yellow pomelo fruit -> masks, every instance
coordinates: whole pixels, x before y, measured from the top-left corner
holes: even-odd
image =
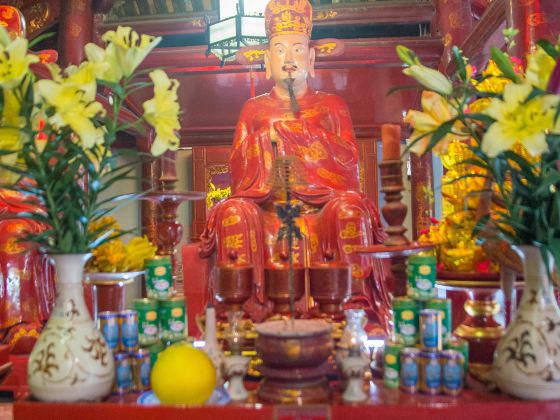
[[[204,404],[212,394],[216,386],[216,370],[210,358],[201,350],[197,349],[186,343],[175,343],[159,354],[151,373],[151,385],[156,396],[163,404],[180,404],[192,406]]]

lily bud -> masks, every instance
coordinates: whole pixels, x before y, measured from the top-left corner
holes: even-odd
[[[428,89],[444,95],[451,95],[453,88],[451,82],[447,77],[438,71],[422,65],[413,65],[403,70],[403,73],[414,78],[421,84]]]
[[[402,45],[397,45],[396,50],[397,54],[401,60],[402,61],[406,64],[410,66],[415,65],[421,65],[420,61],[414,51]]]

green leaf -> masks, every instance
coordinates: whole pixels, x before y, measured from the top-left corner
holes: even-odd
[[[466,115],[466,117],[470,120],[479,121],[487,125],[488,126],[495,122],[493,118],[488,115],[480,113],[471,113]]]
[[[406,85],[396,86],[388,90],[388,91],[385,96],[389,96],[397,92],[405,90],[417,90],[421,91],[425,90],[425,88],[419,84],[415,85]]]
[[[51,38],[55,36],[55,32],[50,32],[48,33],[44,33],[40,35],[39,35],[29,42],[28,47],[30,49],[34,49],[32,48],[45,40]]]
[[[536,190],[534,194],[538,196],[540,195],[544,196],[548,198],[551,194],[558,194],[558,191],[551,191],[551,187],[556,184],[560,182],[560,173],[556,171],[551,171],[550,173],[546,174],[543,178],[541,183]]]
[[[458,118],[454,118],[449,120],[442,124],[436,129],[431,138],[427,147],[427,151],[432,151],[435,146],[448,134],[452,132],[452,129]]]
[[[451,50],[454,58],[455,60],[457,71],[461,80],[464,82],[468,81],[467,80],[467,71],[466,69],[464,57],[462,55],[460,50],[457,46],[453,46]]]
[[[537,41],[537,45],[541,47],[544,51],[554,59],[556,60],[558,58],[559,54],[554,45],[549,41],[545,39],[540,39],[542,40]]]
[[[114,92],[117,96],[122,98],[125,94],[125,92],[123,86],[118,83],[112,82],[105,80],[98,80],[98,85],[105,86],[107,87]]]
[[[492,58],[500,70],[504,75],[506,77],[517,83],[520,80],[514,70],[508,55],[496,47],[491,47],[490,50]]]
[[[469,173],[457,177],[450,180],[446,182],[442,183],[442,186],[452,185],[461,180],[466,179],[473,179],[477,180],[482,179],[486,180],[487,179],[492,179],[488,176],[483,174]]]

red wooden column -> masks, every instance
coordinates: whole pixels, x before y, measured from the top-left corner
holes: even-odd
[[[71,64],[79,64],[85,57],[83,49],[85,45],[92,40],[93,28],[93,15],[92,0],[74,0],[70,1],[62,1],[61,6],[59,40],[59,44],[58,48],[61,55],[61,61],[64,66]]]
[[[436,5],[436,10],[438,31],[442,38],[444,46],[441,65],[444,70],[451,60],[451,47],[454,45],[461,45],[471,31],[473,26],[473,22],[471,4],[471,0],[437,0]]]
[[[508,27],[515,27],[520,31],[515,38],[515,44],[511,50],[511,54],[525,60],[526,54],[530,52],[539,39],[545,38],[551,41],[555,40],[560,32],[560,2],[557,0],[506,0],[506,15]]]

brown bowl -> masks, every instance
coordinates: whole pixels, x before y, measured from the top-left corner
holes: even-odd
[[[256,340],[256,349],[265,366],[273,368],[305,368],[321,366],[331,354],[333,349],[333,342],[331,336],[331,325],[321,320],[293,320],[293,325],[291,320],[276,320],[256,325],[258,336]]]

